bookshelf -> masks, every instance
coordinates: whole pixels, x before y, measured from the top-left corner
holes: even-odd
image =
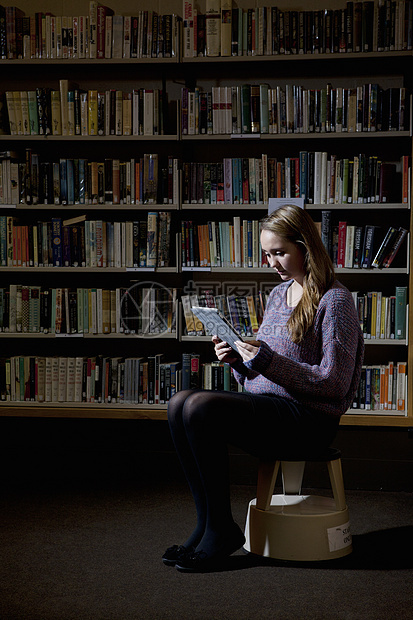
[[[60,79],[74,80],[84,89],[108,90],[114,88],[129,92],[139,87],[162,88],[168,95],[169,131],[163,135],[0,135],[0,150],[16,150],[21,155],[30,147],[42,157],[83,157],[96,160],[96,143],[100,144],[99,157],[130,158],[156,152],[163,160],[172,155],[182,162],[205,162],[237,157],[296,157],[299,150],[320,151],[348,158],[364,150],[390,161],[398,161],[402,155],[412,155],[411,118],[403,131],[255,134],[183,135],[180,119],[181,88],[198,86],[207,92],[212,86],[238,86],[244,83],[300,84],[311,90],[330,81],[334,86],[353,87],[365,83],[381,81],[384,89],[390,87],[411,89],[412,51],[399,50],[386,52],[295,54],[215,57],[187,57],[182,53],[173,58],[56,58],[0,60],[5,82],[10,90],[30,89],[40,85],[55,88]],[[239,211],[247,218],[260,219],[266,212],[267,204],[185,204],[180,190],[178,200],[175,204],[61,205],[37,204],[37,218],[48,219],[58,208],[66,219],[88,211],[92,220],[101,211],[104,218],[128,220],[132,213],[167,210],[171,212],[173,224],[172,266],[148,270],[123,267],[0,267],[6,283],[24,282],[29,269],[42,286],[124,287],[136,280],[149,280],[155,274],[162,284],[183,289],[194,283],[204,288],[275,284],[272,274],[260,267],[181,267],[178,236],[180,221],[190,219],[202,224],[210,219],[229,220]],[[93,340],[98,355],[136,355],[136,343],[132,336],[121,334],[84,334],[81,339],[71,335],[0,333],[5,351],[13,351],[13,341],[19,344],[22,355],[29,355],[33,341],[41,346],[42,355],[55,355],[61,346],[65,355],[85,355]],[[0,415],[17,416],[166,419],[166,405],[129,405],[125,404],[1,402]],[[321,211],[328,209],[336,219],[343,218],[355,224],[359,219],[366,225],[373,217],[383,227],[394,221],[411,229],[411,204],[391,202],[368,204],[306,204],[315,220],[320,221]],[[411,262],[407,242],[398,260],[390,269],[372,270],[339,269],[338,276],[350,290],[382,290],[388,293],[396,283],[411,289]],[[140,354],[148,355],[151,350],[165,351],[169,359],[175,359],[177,344],[184,351],[199,350],[206,360],[211,360],[209,338],[185,336],[182,317],[177,313],[177,335],[165,334],[163,338],[139,337]],[[366,340],[366,363],[386,363],[390,360],[411,362],[410,336],[413,326],[409,315],[407,338],[399,340]],[[411,397],[406,412],[348,412],[342,419],[342,424],[358,426],[411,426],[413,417]],[[39,11],[52,11],[57,16],[69,10],[62,4],[29,0],[24,7],[26,15]],[[5,213],[33,222],[33,207],[20,204],[0,205],[0,216]],[[118,14],[128,15],[148,8],[147,3],[122,0],[115,8]],[[161,14],[174,13],[182,16],[182,1],[159,1],[152,7]],[[307,11],[342,9],[346,3],[335,1],[305,3]],[[79,0],[71,3],[70,12],[77,15],[85,12],[85,3]],[[256,3],[240,0],[238,7],[247,9]],[[197,3],[200,15],[205,13],[205,0]],[[412,376],[408,373],[408,394],[412,394]]]

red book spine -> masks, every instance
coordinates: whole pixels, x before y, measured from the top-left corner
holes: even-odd
[[[338,241],[337,264],[337,268],[344,268],[345,264],[345,258],[346,236],[346,231],[347,223],[342,221],[339,222]]]

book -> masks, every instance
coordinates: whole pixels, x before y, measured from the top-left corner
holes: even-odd
[[[220,34],[221,39],[220,42],[220,56],[231,56],[232,27],[232,0],[221,0],[220,15],[221,19]]]
[[[392,243],[388,247],[388,251],[385,255],[383,259],[382,266],[385,268],[389,268],[396,256],[404,240],[407,236],[408,231],[400,226],[394,239]]]
[[[220,56],[221,38],[221,5],[220,0],[206,0],[205,20],[206,38],[206,46],[207,56]]]
[[[406,400],[407,378],[407,364],[402,362],[398,362],[397,365],[397,411],[406,411]]]
[[[366,225],[365,227],[363,247],[362,254],[362,259],[361,264],[362,268],[370,268],[372,263],[374,252],[374,247],[376,232],[377,227],[373,225]]]
[[[395,339],[406,339],[406,317],[407,295],[407,287],[403,286],[396,286],[395,299],[396,306],[395,307]]]
[[[375,256],[372,261],[372,267],[378,268],[382,267],[385,260],[389,254],[393,246],[394,241],[398,235],[398,229],[392,226],[388,230],[385,237],[382,242]]]

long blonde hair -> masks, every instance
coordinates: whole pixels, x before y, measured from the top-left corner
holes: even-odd
[[[305,273],[303,283],[303,293],[299,302],[292,312],[287,324],[293,342],[300,343],[303,339],[306,333],[311,328],[321,298],[335,281],[335,276],[333,264],[326,250],[319,233],[311,217],[305,210],[293,205],[286,204],[269,215],[261,221],[261,230],[266,230],[284,239],[294,243],[304,252],[304,267]]]

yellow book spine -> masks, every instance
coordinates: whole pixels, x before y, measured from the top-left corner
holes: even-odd
[[[98,113],[97,94],[97,90],[89,90],[88,93],[88,135],[98,135]]]

